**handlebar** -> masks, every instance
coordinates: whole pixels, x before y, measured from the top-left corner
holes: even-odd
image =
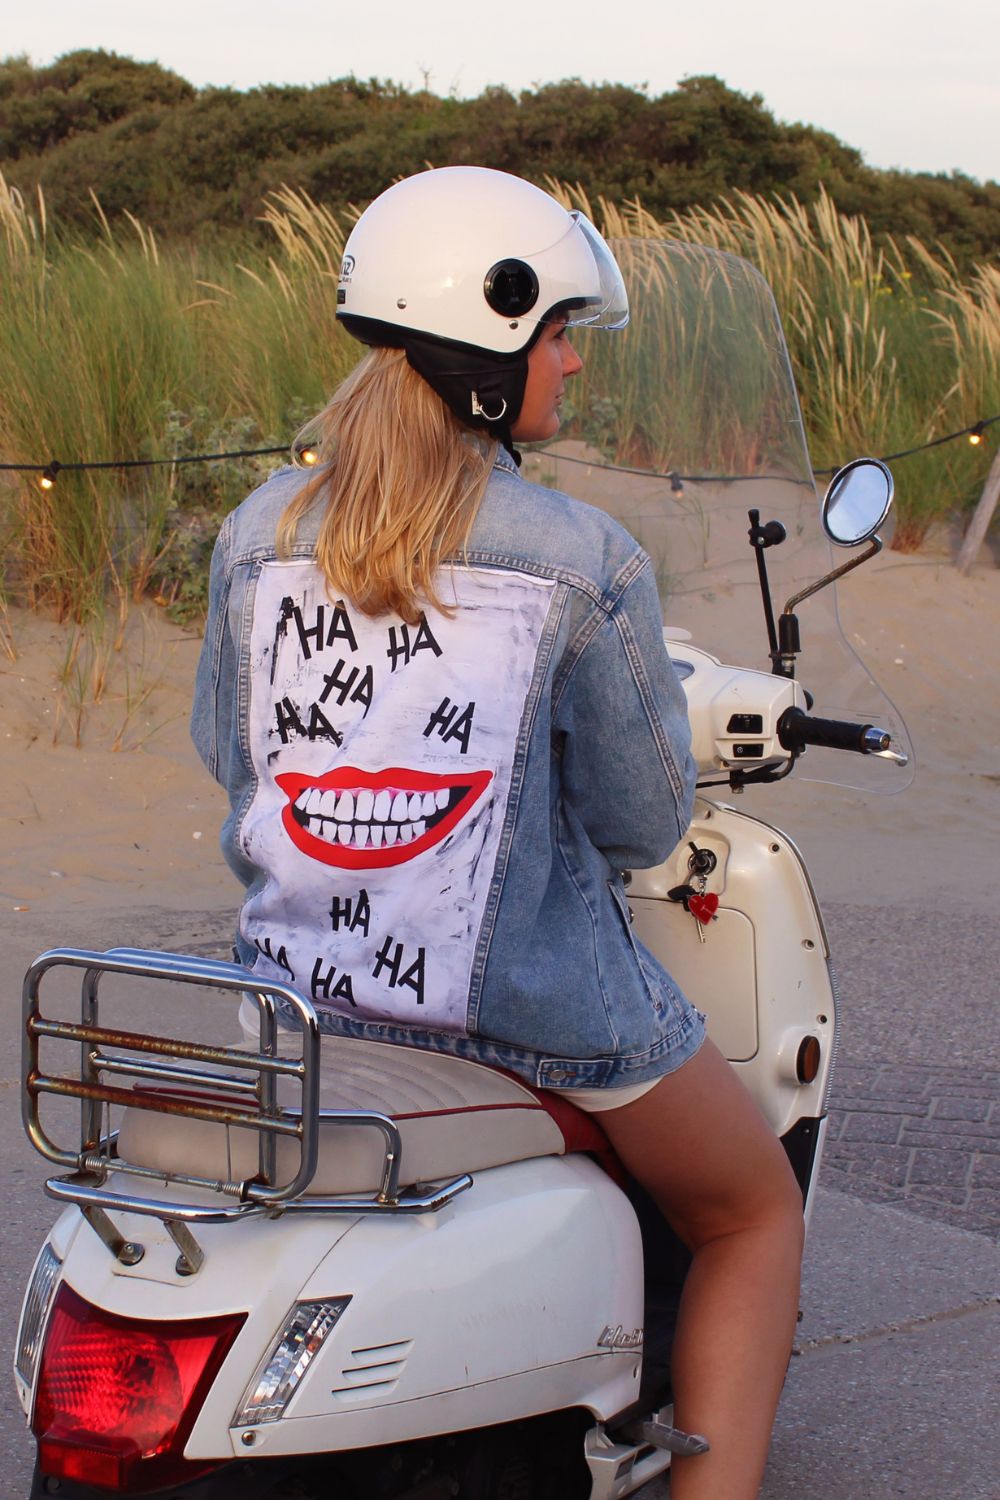
[[[778,739],[784,749],[797,754],[809,745],[852,751],[863,754],[884,754],[890,751],[891,735],[875,726],[810,716],[801,709],[794,707],[783,712],[778,724]]]

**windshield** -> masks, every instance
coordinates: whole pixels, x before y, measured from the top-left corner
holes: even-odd
[[[740,258],[704,247],[635,238],[610,241],[628,289],[632,322],[609,338],[598,331],[580,343],[585,367],[566,390],[560,439],[527,459],[524,472],[613,514],[649,552],[655,569],[666,626],[690,632],[694,643],[727,663],[771,669],[754,552],[748,542],[748,510],[759,509],[761,523],[778,520],[787,538],[765,552],[776,616],[788,600],[846,559],[842,551],[834,560],[825,535],[791,368],[774,299],[760,274]],[[911,756],[907,772],[871,757],[811,748],[796,768],[795,776],[885,792],[902,790],[912,776],[912,752],[903,719],[842,635],[833,585],[808,599],[797,609],[803,644],[796,671],[820,716],[871,722],[892,732],[893,748]]]

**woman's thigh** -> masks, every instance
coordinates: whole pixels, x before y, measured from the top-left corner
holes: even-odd
[[[683,1241],[693,1248],[707,1241],[778,1217],[802,1217],[802,1196],[779,1140],[728,1062],[711,1042],[706,1041],[697,1054],[636,1101],[600,1114],[600,1122],[626,1169],[648,1190]]]

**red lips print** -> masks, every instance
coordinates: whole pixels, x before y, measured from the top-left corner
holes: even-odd
[[[288,800],[282,811],[282,824],[296,848],[311,858],[328,865],[351,869],[384,868],[404,863],[440,843],[475,805],[492,779],[492,771],[471,771],[456,775],[443,775],[396,767],[373,773],[344,765],[317,778],[293,771],[277,775],[276,781]]]

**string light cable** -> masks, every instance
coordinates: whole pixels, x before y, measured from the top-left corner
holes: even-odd
[[[728,474],[682,474],[675,470],[662,471],[619,465],[557,453],[549,449],[539,450],[558,461],[636,476],[668,480],[675,495],[683,494],[683,483],[721,483],[772,480],[773,476],[769,474],[736,475]],[[986,429],[1000,421],[1000,413],[988,418],[979,420],[970,426],[928,441],[881,457],[881,462],[890,463],[941,446],[965,437],[971,446],[980,446]],[[837,472],[836,467],[811,470],[815,478],[831,476]]]
[[[0,463],[0,472],[37,473],[39,486],[44,489],[53,489],[60,474],[80,471],[125,470],[160,467],[168,467],[270,456],[288,456],[290,449],[286,446],[282,446],[165,458],[62,462],[54,458],[43,464]],[[308,445],[295,449],[295,456],[304,466],[311,467],[318,463],[318,450]]]
[[[165,458],[62,462],[53,458],[45,463],[0,463],[0,472],[36,474],[40,488],[48,490],[54,487],[60,474],[85,471],[125,470],[186,465],[288,455],[288,447],[269,447]],[[684,483],[722,483],[752,480],[769,480],[771,475],[683,474],[675,470],[661,471],[586,459],[543,449],[538,451],[559,461],[619,473],[669,481],[673,495],[682,496]],[[973,446],[980,446],[987,428],[1000,421],[999,413],[952,433],[882,456],[881,462],[893,462],[965,438]],[[312,467],[318,463],[319,455],[315,446],[303,445],[294,450],[293,455],[303,466]],[[813,469],[814,477],[825,477],[836,473],[836,468]]]

